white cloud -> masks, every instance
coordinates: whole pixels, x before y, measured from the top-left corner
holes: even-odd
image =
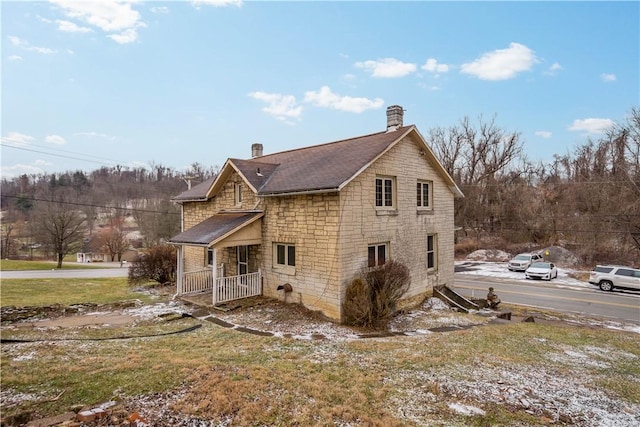
[[[37,165],[22,164],[18,164],[10,166],[3,166],[0,170],[0,174],[2,178],[11,179],[25,174],[30,175],[38,175],[44,173],[44,170],[38,166],[39,162],[41,164],[45,162],[40,161],[35,163]]]
[[[137,38],[137,28],[147,26],[142,22],[140,13],[132,8],[132,1],[124,0],[76,1],[78,0],[49,0],[53,3],[60,7],[67,17],[80,21],[98,28],[103,31],[109,33],[118,33],[109,35],[108,37],[121,44],[134,42]]]
[[[614,74],[602,73],[601,76],[602,81],[607,82],[611,82],[616,81],[616,75]]]
[[[50,54],[57,53],[57,51],[53,50],[54,49],[33,46],[27,41],[15,36],[7,36],[12,44],[13,45],[27,51],[31,51],[44,54]]]
[[[25,46],[29,43],[23,40],[18,37],[14,36],[8,36],[8,38],[12,44],[12,45],[22,47],[20,46]]]
[[[126,30],[119,34],[114,34],[107,36],[116,42],[120,44],[127,44],[133,42],[137,39],[137,31],[132,28]]]
[[[422,70],[434,73],[445,73],[449,71],[449,66],[446,64],[440,64],[437,60],[433,58],[429,58],[421,67]]]
[[[405,63],[393,58],[384,58],[376,61],[371,60],[355,63],[356,67],[364,69],[372,73],[372,77],[385,78],[394,78],[403,77],[416,71],[416,65],[411,63]]]
[[[48,135],[44,138],[46,142],[58,145],[62,145],[66,144],[66,142],[64,138],[58,135],[53,134],[55,135]]]
[[[595,134],[600,133],[614,125],[614,121],[610,119],[594,118],[589,118],[585,119],[580,119],[574,120],[573,124],[569,128],[570,131],[575,131],[591,133]]]
[[[564,68],[559,64],[560,63],[554,62],[544,73],[544,74],[552,76],[555,76],[557,73],[558,72]]]
[[[24,59],[21,56],[17,55],[10,55],[8,58],[8,60],[13,61],[20,61]]]
[[[371,100],[367,98],[359,97],[340,96],[332,92],[328,86],[324,86],[318,91],[309,91],[305,93],[304,101],[311,103],[315,106],[356,113],[360,113],[367,110],[380,108],[384,105],[384,101],[382,99],[378,98]]]
[[[552,132],[548,131],[537,131],[536,130],[535,135],[545,139],[551,138],[552,136]]]
[[[87,33],[93,31],[87,27],[81,27],[72,22],[64,20],[57,20],[56,22],[58,25],[58,30],[63,32],[78,33]]]
[[[248,96],[260,101],[262,101],[269,104],[261,110],[280,120],[285,121],[289,119],[298,119],[299,121],[302,111],[302,106],[298,106],[294,96],[278,94],[268,93],[258,91],[249,93]]]
[[[160,14],[165,14],[169,13],[169,8],[165,6],[159,6],[157,7],[153,7],[150,9],[153,13]]]
[[[238,7],[242,6],[243,2],[242,0],[192,0],[191,3],[194,7],[198,8],[202,5],[207,5],[217,7],[234,6],[238,6]]]
[[[495,50],[484,54],[479,58],[472,62],[463,64],[460,72],[473,75],[483,80],[504,80],[514,78],[518,73],[530,70],[534,64],[538,61],[533,51],[526,46],[518,43],[511,43],[508,48]]]
[[[31,142],[35,140],[35,138],[29,135],[24,134],[16,132],[9,132],[6,136],[2,137],[2,142],[6,142],[15,144],[20,145],[27,145]]]

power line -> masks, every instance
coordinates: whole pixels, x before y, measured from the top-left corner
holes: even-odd
[[[39,201],[53,203],[57,204],[78,206],[93,207],[105,209],[109,209],[122,210],[136,212],[156,213],[163,214],[176,215],[180,215],[180,212],[161,211],[149,210],[134,208],[121,207],[100,205],[85,203],[58,201],[33,197],[11,196],[3,195],[2,197],[10,198],[15,199],[23,199],[33,201]]]
[[[20,150],[38,153],[52,156],[65,158],[99,164],[108,166],[112,166],[114,163],[106,163],[101,161],[95,160],[86,159],[60,154],[51,153],[43,151],[31,149],[24,147],[20,147],[6,144],[2,142],[2,146],[8,148],[12,148]],[[64,149],[59,151],[65,151]],[[96,157],[95,155],[90,157]],[[88,156],[90,155],[85,155]]]

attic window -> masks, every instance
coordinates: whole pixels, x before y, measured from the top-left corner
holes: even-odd
[[[242,203],[242,184],[240,183],[236,183],[234,186],[235,200],[235,204],[238,205]]]

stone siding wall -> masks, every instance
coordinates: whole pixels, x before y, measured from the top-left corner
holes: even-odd
[[[263,293],[267,296],[279,298],[291,302],[300,303],[313,310],[320,310],[326,315],[336,319],[340,319],[340,310],[341,292],[339,280],[338,236],[339,230],[339,199],[337,194],[323,194],[264,198],[265,214],[263,221],[263,266],[264,280]],[[276,243],[295,245],[296,259],[295,268],[277,266],[274,257],[274,247]],[[289,283],[294,290],[289,294],[276,290],[278,286]]]
[[[183,217],[184,225],[183,230],[186,230],[209,218],[213,215],[223,210],[250,210],[256,208],[258,199],[253,192],[237,173],[233,173],[226,182],[221,192],[214,198],[206,202],[187,202],[183,204]],[[206,267],[207,255],[207,249],[199,247],[185,246],[184,256],[185,266],[185,272],[199,270]],[[235,252],[231,254],[222,251],[218,251],[216,255],[218,264],[225,263],[225,268],[228,273],[230,268],[236,271],[236,265],[231,262],[236,257]],[[242,184],[242,203],[236,203],[235,190],[235,184]]]
[[[407,300],[418,300],[430,293],[436,284],[453,284],[454,260],[454,196],[424,155],[420,155],[420,146],[408,138],[398,144],[359,176],[341,192],[341,264],[343,268],[341,278],[344,291],[359,269],[367,265],[367,249],[370,244],[389,243],[388,257],[404,263],[410,268],[412,282],[410,291],[406,295]],[[390,211],[375,209],[375,180],[377,176],[393,177],[395,181],[395,209]],[[419,180],[433,181],[432,211],[420,211],[416,205],[416,185]],[[437,268],[427,272],[427,237],[430,233],[436,236]]]

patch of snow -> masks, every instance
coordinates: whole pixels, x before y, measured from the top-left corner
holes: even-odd
[[[526,279],[523,272],[515,272],[508,269],[506,262],[479,262],[455,261],[456,270],[456,274],[464,274],[482,276],[486,276],[496,278],[516,280],[531,284],[531,280]],[[579,271],[566,268],[558,268],[558,277],[551,280],[550,284],[563,285],[585,288],[595,288],[592,284],[570,277],[570,274],[574,274]]]
[[[585,427],[606,427],[640,425],[640,405],[623,401],[609,395],[594,384],[582,383],[589,380],[583,376],[568,369],[564,372],[546,371],[543,367],[515,365],[491,366],[474,365],[473,379],[469,379],[468,366],[442,366],[429,371],[421,371],[408,370],[385,380],[398,385],[399,394],[390,400],[391,407],[402,407],[402,416],[417,422],[416,424],[426,426],[431,425],[424,408],[424,402],[455,400],[464,397],[465,401],[504,406],[525,411],[535,416],[545,416],[555,423]],[[437,390],[437,395],[433,395],[433,390]]]
[[[20,362],[21,361],[25,361],[34,359],[37,355],[37,353],[33,351],[28,353],[19,355],[13,358],[14,359],[11,360]]]
[[[147,320],[156,318],[159,316],[170,314],[177,314],[188,313],[191,311],[185,305],[178,301],[172,300],[173,301],[159,303],[126,309],[125,309],[123,313],[129,315],[137,317],[143,320]]]
[[[458,413],[465,415],[485,415],[485,411],[481,409],[474,406],[466,405],[458,403],[449,403],[448,407],[452,410]]]
[[[451,311],[451,307],[439,298],[427,298],[422,305],[422,309],[427,311],[431,310],[436,311]]]
[[[512,257],[512,255],[506,252],[500,250],[494,249],[481,249],[475,251],[468,255],[467,255],[466,259],[476,261],[500,261],[505,262],[509,261]]]

